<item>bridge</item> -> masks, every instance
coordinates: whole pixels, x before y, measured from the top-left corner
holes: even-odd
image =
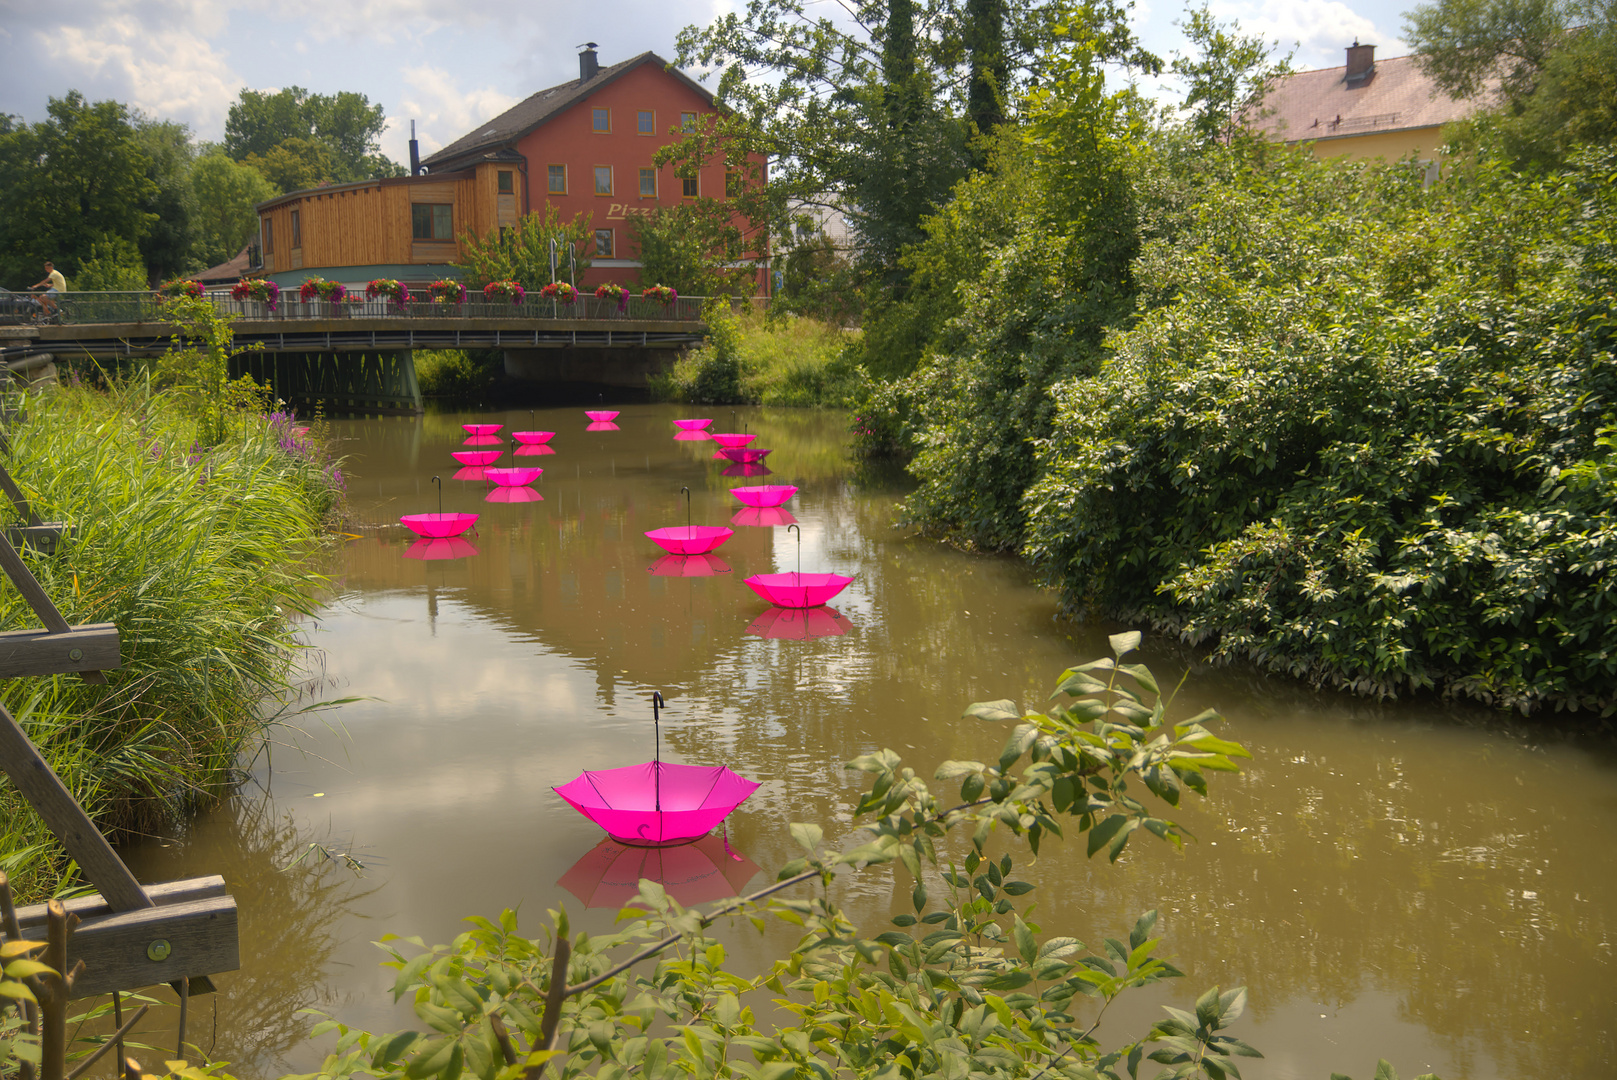
[[[250,374],[288,402],[322,406],[332,411],[415,412],[422,408],[413,362],[413,349],[502,349],[507,373],[518,379],[643,387],[649,374],[669,366],[680,350],[701,341],[706,332],[700,297],[681,297],[669,304],[631,296],[625,305],[585,296],[570,305],[528,296],[522,304],[471,302],[458,305],[417,301],[403,306],[385,298],[303,302],[289,291],[275,304],[236,300],[226,291],[208,293],[209,303],[232,320],[236,349],[231,374]],[[178,347],[165,301],[149,293],[67,293],[59,297],[60,318],[49,324],[0,325],[0,361],[15,373],[36,370],[50,362],[83,358],[109,362],[161,355]]]

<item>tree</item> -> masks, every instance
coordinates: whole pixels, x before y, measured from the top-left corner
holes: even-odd
[[[534,290],[551,281],[551,243],[556,242],[557,278],[566,281],[569,271],[567,244],[574,245],[576,273],[582,274],[590,265],[593,248],[592,220],[583,211],[565,222],[554,205],[547,202],[542,210],[525,214],[514,228],[493,228],[481,238],[470,232],[461,235],[460,243],[464,261],[456,266],[463,272],[469,288],[479,288],[489,282],[511,280],[519,282],[528,290]]]
[[[321,141],[293,136],[288,138],[261,154],[252,151],[242,159],[242,165],[255,169],[271,184],[283,192],[309,189],[334,179],[333,158],[328,148]]]
[[[384,108],[379,104],[372,105],[366,95],[345,91],[332,95],[313,94],[304,88],[293,86],[274,92],[243,90],[228,112],[225,129],[224,149],[234,160],[245,161],[255,154],[261,161],[270,159],[276,148],[293,140],[320,146],[323,156],[300,146],[293,151],[293,156],[306,164],[293,175],[304,181],[311,173],[310,166],[318,162],[321,172],[312,183],[328,180],[341,183],[374,177],[403,175],[404,169],[379,153],[379,139],[386,126]],[[264,170],[272,180],[280,184],[273,168]],[[299,189],[280,183],[286,191]]]
[[[197,264],[195,249],[197,236],[196,201],[192,190],[190,172],[196,154],[189,128],[184,124],[156,119],[138,114],[133,117],[136,142],[148,159],[147,175],[155,189],[144,207],[152,216],[152,226],[140,244],[150,281],[159,281],[173,277]]]
[[[78,272],[69,283],[74,291],[100,291],[137,292],[146,290],[150,284],[147,268],[139,250],[134,244],[121,238],[110,239],[92,244],[89,257],[82,261]]]
[[[702,199],[691,204],[660,208],[654,213],[632,219],[641,263],[640,279],[643,285],[666,284],[682,294],[700,296],[751,295],[756,286],[757,265],[749,256],[745,237],[724,201]]]
[[[1463,100],[1477,97],[1490,77],[1497,74],[1507,99],[1522,99],[1532,92],[1548,58],[1580,9],[1567,0],[1438,0],[1416,6],[1407,14],[1403,34],[1425,72],[1450,95]]]
[[[220,147],[200,156],[191,169],[192,187],[196,197],[198,230],[197,257],[204,265],[212,266],[229,260],[257,236],[259,225],[255,205],[274,197],[279,191],[257,169],[232,161]]]
[[[1197,47],[1198,56],[1176,55],[1170,71],[1188,85],[1183,108],[1190,112],[1188,123],[1193,133],[1204,143],[1227,142],[1250,129],[1245,121],[1251,113],[1260,110],[1264,93],[1274,80],[1290,72],[1290,56],[1269,64],[1270,45],[1259,36],[1241,36],[1235,24],[1219,24],[1204,1],[1200,8],[1189,11],[1187,20],[1179,24],[1187,38]]]
[[[47,120],[31,125],[18,125],[0,137],[0,189],[8,195],[0,209],[0,274],[11,279],[37,280],[43,260],[53,260],[68,277],[74,275],[94,244],[115,236],[139,244],[154,227],[154,216],[148,208],[158,186],[149,177],[150,161],[137,139],[127,107],[111,100],[90,104],[75,90],[62,99],[49,99]]]

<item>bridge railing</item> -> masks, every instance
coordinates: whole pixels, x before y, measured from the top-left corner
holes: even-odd
[[[282,293],[273,311],[266,302],[232,299],[228,290],[210,290],[205,297],[221,312],[245,320],[299,321],[340,319],[503,320],[558,320],[700,322],[704,297],[680,297],[670,304],[630,296],[625,304],[585,295],[570,305],[530,296],[521,304],[484,302],[480,297],[459,305],[417,300],[401,307],[388,298],[367,298],[361,294],[340,302],[321,300],[304,302],[291,290]],[[150,292],[66,292],[57,297],[62,322],[72,324],[163,322],[168,320],[168,302]]]

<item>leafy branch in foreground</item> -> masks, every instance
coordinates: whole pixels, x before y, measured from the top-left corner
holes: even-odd
[[[496,921],[478,917],[451,945],[430,947],[412,937],[409,956],[387,937],[397,999],[409,999],[425,1029],[378,1035],[326,1021],[315,1033],[337,1032],[337,1045],[315,1077],[337,1080],[358,1074],[454,1080],[467,1070],[484,1080],[534,1080],[552,1064],[560,1077],[703,1076],[760,1079],[933,1076],[1092,1080],[1137,1077],[1148,1055],[1166,1077],[1240,1077],[1234,1058],[1258,1053],[1224,1032],[1244,1008],[1245,991],[1208,991],[1192,1013],[1175,1013],[1142,1035],[1103,1047],[1096,1033],[1109,1004],[1125,991],[1182,974],[1157,955],[1156,912],[1146,912],[1123,937],[1105,937],[1093,948],[1073,937],[1043,935],[1026,898],[1036,886],[1015,876],[1016,857],[995,831],[1038,845],[1048,835],[1088,833],[1088,851],[1116,859],[1139,828],[1179,845],[1186,833],[1131,793],[1136,780],[1171,807],[1186,787],[1204,794],[1206,772],[1235,771],[1246,750],[1211,733],[1212,711],[1176,724],[1150,670],[1121,660],[1140,641],[1134,632],[1111,639],[1116,656],[1066,671],[1046,711],[1019,715],[1010,702],[977,703],[967,714],[1014,727],[996,763],[946,761],[934,777],[960,789],[943,798],[889,749],[859,758],[848,766],[873,778],[858,808],[865,841],[842,853],[826,853],[820,826],[794,823],[790,832],[805,852],[765,888],[706,913],[685,909],[649,880],[613,935],[572,934],[565,911],[553,911],[541,938],[522,937],[510,909]],[[895,915],[892,930],[865,937],[834,899],[838,876],[894,861],[907,872],[914,912]],[[708,934],[716,920],[740,912],[762,931],[767,914],[804,931],[792,954],[751,978],[727,969],[725,945]],[[785,889],[818,883],[808,899],[769,899]],[[949,842],[963,828],[970,841]]]

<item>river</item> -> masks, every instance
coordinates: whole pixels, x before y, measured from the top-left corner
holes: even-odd
[[[551,792],[581,770],[646,760],[652,754],[651,691],[667,698],[660,743],[666,760],[730,767],[763,785],[730,819],[716,856],[732,884],[760,886],[796,853],[787,825],[821,821],[831,846],[844,846],[861,782],[844,761],[889,746],[926,775],[944,758],[995,758],[1007,732],[959,716],[969,702],[1007,697],[1037,708],[1065,667],[1104,655],[1114,626],[1067,623],[1016,561],[956,553],[894,525],[898,478],[864,473],[845,455],[845,416],[824,413],[628,405],[612,430],[589,431],[581,409],[334,421],[356,526],[333,563],[334,596],[307,636],[318,651],[302,703],[356,698],[280,731],[237,797],[182,830],[126,850],[142,881],[222,872],[241,907],[242,968],[193,1005],[190,1036],[245,1078],[316,1069],[332,1039],[307,1040],[315,1008],[355,1026],[393,1030],[414,1020],[393,1002],[377,939],[387,932],[447,942],[469,917],[518,906],[525,931],[537,935],[546,909],[566,905],[577,928],[609,929],[613,907],[585,908],[589,865],[605,866],[601,832]],[[1170,813],[1196,836],[1183,850],[1137,838],[1115,866],[1055,842],[1026,870],[1044,934],[1121,938],[1143,910],[1161,910],[1162,950],[1188,977],[1124,997],[1099,1033],[1142,1033],[1168,1003],[1187,1008],[1208,985],[1249,987],[1250,1008],[1234,1032],[1267,1055],[1241,1067],[1248,1080],[1371,1076],[1384,1056],[1406,1077],[1433,1070],[1446,1080],[1616,1076],[1617,759],[1611,739],[1579,738],[1476,708],[1427,702],[1382,705],[1232,668],[1205,668],[1172,642],[1146,637],[1141,656],[1168,683],[1191,671],[1173,710],[1183,718],[1212,705],[1255,757],[1241,777],[1212,776],[1209,795]],[[687,521],[722,526],[739,508],[727,488],[761,483],[797,485],[789,509],[802,531],[743,524],[718,554],[731,572],[685,578],[647,572],[661,554],[643,533]],[[555,431],[534,502],[487,503],[485,482],[453,479],[465,421]],[[759,636],[767,606],[742,583],[749,574],[798,568],[854,576],[812,638]],[[432,475],[444,478],[444,508],[482,514],[465,559],[414,559],[398,516],[438,509]],[[717,432],[744,426],[771,450],[768,478],[726,478],[709,442],[673,440],[673,418],[711,415]],[[848,881],[843,899],[871,930],[908,901],[885,868]],[[796,940],[785,926],[760,936],[744,925],[725,929],[738,965],[756,970]],[[592,899],[612,902],[612,870]]]

